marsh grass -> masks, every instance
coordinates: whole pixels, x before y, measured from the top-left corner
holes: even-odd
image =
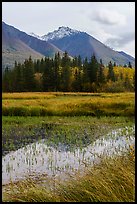
[[[105,93],[96,94],[90,93],[58,93],[60,92],[54,93],[51,92],[47,93],[39,93],[34,93],[4,93],[2,96],[2,115],[5,116],[62,116],[85,116],[83,115],[90,116],[98,116],[96,117],[105,116],[111,116],[109,115],[118,116],[134,116],[134,93]]]
[[[80,143],[83,139],[85,142],[85,132],[89,132],[88,137],[90,141],[95,140],[100,136],[106,134],[111,130],[114,130],[120,127],[131,126],[134,124],[134,100],[135,96],[134,93],[94,93],[50,93],[22,93],[2,94],[2,148],[11,151],[23,146],[27,143],[31,143],[35,140],[38,140],[39,136],[47,137],[49,142],[56,143],[66,141],[72,145],[79,139]],[[3,202],[85,202],[119,202],[135,202],[135,184],[134,180],[135,172],[135,159],[134,150],[131,146],[128,154],[111,158],[102,158],[102,162],[91,167],[85,168],[81,177],[81,172],[77,173],[68,180],[62,183],[59,179],[55,182],[54,178],[49,181],[49,179],[44,177],[46,186],[42,185],[38,182],[30,179],[24,181],[20,181],[16,183],[12,183],[4,187],[3,196]],[[57,139],[56,135],[60,136]],[[80,139],[75,136],[80,136]],[[46,130],[46,136],[44,131]]]
[[[47,178],[46,186],[38,184],[35,180],[31,180],[31,179],[10,184],[6,187],[3,193],[3,201],[6,202],[67,202],[135,202],[135,163],[131,156],[130,158],[131,152],[119,156],[109,157],[104,157],[99,164],[95,164],[91,167],[89,166],[84,170],[83,174],[77,172],[77,173],[72,176],[67,180],[63,182],[59,180],[54,181],[54,178],[49,182]],[[49,183],[50,187],[47,187],[47,183]]]
[[[112,130],[126,126],[132,126],[134,123],[134,118],[122,117],[102,117],[100,118],[87,116],[73,117],[50,116],[40,117],[33,116],[33,117],[3,116],[2,119],[2,154],[4,155],[11,151],[16,150],[28,144],[35,142],[39,139],[46,139],[47,145],[58,146],[59,143],[69,146],[67,147],[73,149],[81,146],[83,147],[94,141],[107,133]]]

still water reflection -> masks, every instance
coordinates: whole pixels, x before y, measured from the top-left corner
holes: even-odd
[[[74,171],[82,168],[88,164],[92,164],[97,161],[98,161],[99,157],[97,156],[104,154],[110,155],[119,153],[127,150],[131,144],[135,144],[135,126],[129,127],[122,128],[112,132],[84,148],[77,148],[73,151],[65,151],[66,148],[63,148],[62,143],[56,148],[47,145],[44,139],[35,143],[29,145],[14,152],[11,152],[2,158],[2,184],[10,183],[8,182],[12,181],[16,181],[20,179],[24,179],[28,175],[36,174],[34,175],[46,174],[50,176],[55,175],[59,175],[63,172],[68,172],[70,173]]]

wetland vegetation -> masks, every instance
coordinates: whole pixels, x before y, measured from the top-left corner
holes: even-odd
[[[71,176],[70,179],[65,182],[61,182],[58,180],[50,179],[46,176],[41,176],[41,178],[35,180],[30,178],[16,183],[12,183],[6,187],[6,191],[3,195],[3,201],[18,202],[135,202],[135,162],[133,158],[128,154],[123,155],[119,157],[107,158],[102,159],[100,164],[95,165],[89,168],[85,168],[82,176],[81,177],[78,171],[75,176]],[[39,184],[43,182],[43,178],[49,185],[48,188],[44,186]]]
[[[2,115],[5,116],[95,116],[99,117],[102,116],[134,116],[134,110],[135,112],[134,104],[135,106],[134,97],[135,97],[134,92],[114,93],[63,93],[50,92],[46,93],[3,93],[2,96],[3,99],[2,104]]]
[[[41,93],[37,92],[35,93],[2,93],[2,139],[3,191],[3,201],[18,202],[43,202],[53,201],[58,202],[81,201],[100,202],[104,201],[108,202],[115,201],[134,201],[135,183],[134,185],[135,167],[134,149],[135,129],[134,125],[135,123],[134,113],[135,109],[134,92],[112,93],[71,93],[55,92]],[[25,176],[19,177],[20,171],[21,168]],[[34,170],[39,168],[39,173]],[[15,174],[16,179],[13,178]],[[62,180],[59,176],[60,173]]]

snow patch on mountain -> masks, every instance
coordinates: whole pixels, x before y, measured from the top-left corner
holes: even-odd
[[[68,27],[62,26],[58,28],[59,29],[52,32],[49,32],[47,35],[41,36],[41,39],[47,41],[49,40],[60,39],[67,36],[73,35],[79,33],[81,33],[81,31],[75,30]]]
[[[31,36],[32,36],[41,40],[42,40],[41,36],[38,35],[32,32],[27,34]]]

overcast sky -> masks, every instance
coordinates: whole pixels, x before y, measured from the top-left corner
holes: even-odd
[[[58,27],[63,26],[67,26],[73,29],[86,32],[98,40],[114,49],[114,50],[123,51],[130,55],[135,56],[135,2],[2,2],[2,20],[6,23],[13,26],[18,29],[27,33],[33,32],[36,34],[41,36],[58,29]]]

